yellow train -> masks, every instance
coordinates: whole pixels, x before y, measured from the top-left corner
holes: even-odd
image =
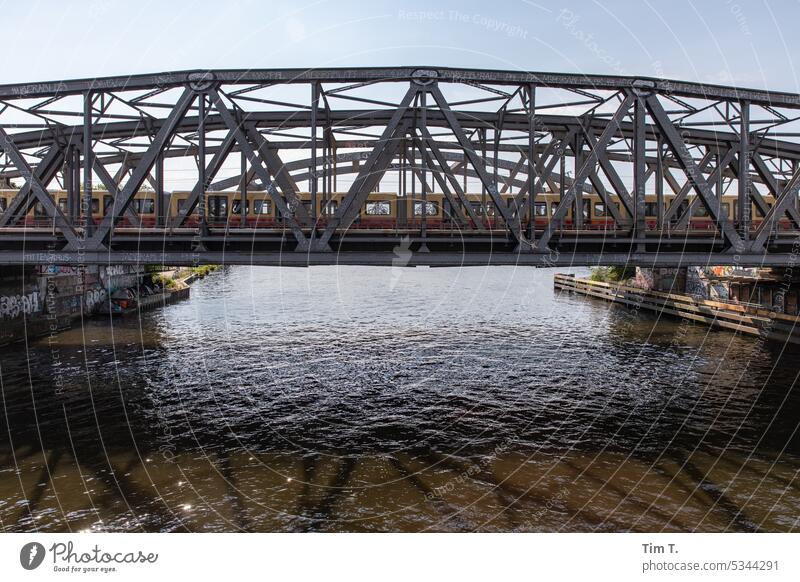
[[[285,221],[266,191],[251,191],[247,193],[247,207],[242,218],[242,199],[239,191],[206,192],[206,218],[210,226],[242,226],[256,228],[278,228]],[[369,194],[352,228],[418,228],[423,220],[423,204],[420,198],[398,197],[396,193],[375,192]],[[451,227],[457,223],[456,215],[446,196],[440,193],[431,193],[426,196],[425,221],[429,229]],[[615,222],[598,195],[583,195],[583,228],[588,230],[613,228]],[[466,197],[474,212],[488,228],[503,228],[502,220],[496,211],[489,196],[469,193]],[[142,190],[134,198],[133,205],[143,226],[154,226],[157,221],[156,192]],[[537,195],[534,207],[536,227],[544,227],[560,202],[557,194],[547,193]],[[318,193],[315,212],[319,224],[324,225],[348,193],[337,192],[325,195]],[[190,194],[184,190],[165,194],[166,221],[169,225],[186,204]],[[114,200],[108,192],[99,190],[92,193],[92,218],[97,222],[104,217]],[[699,204],[690,220],[690,229],[708,230],[715,228],[703,205]],[[50,221],[40,203],[36,203],[26,216],[25,223],[29,225],[45,225]],[[657,198],[649,194],[646,198],[646,220],[648,227],[655,228],[657,217]],[[722,210],[731,221],[736,221],[737,196],[722,196]],[[52,194],[61,211],[68,215],[67,192],[55,190]],[[17,190],[0,190],[0,212],[4,211],[16,194]],[[563,227],[569,229],[575,227],[574,203],[562,220]],[[189,228],[198,225],[198,214],[196,206],[183,223]],[[304,192],[298,195],[307,212],[312,213],[311,194]],[[757,226],[763,216],[756,205],[752,205],[751,216],[753,224]],[[515,196],[510,194],[501,194],[504,203],[510,207]],[[790,228],[789,220],[783,217],[779,222],[779,228]],[[622,218],[628,218],[626,211],[616,202],[617,208]],[[692,199],[688,197],[681,206],[687,209]],[[665,211],[672,200],[668,196],[664,201]],[[471,224],[469,213],[462,209],[462,213]],[[129,224],[124,217],[119,223],[124,226]],[[487,204],[485,210],[482,205],[484,198]]]

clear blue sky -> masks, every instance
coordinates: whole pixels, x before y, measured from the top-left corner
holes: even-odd
[[[4,83],[200,68],[258,68],[429,64],[433,65],[658,76],[800,92],[800,83],[793,55],[800,55],[800,36],[796,33],[800,4],[793,1],[734,0],[558,2],[516,0],[496,1],[451,1],[355,2],[327,0],[257,1],[91,1],[36,0],[3,2],[4,55],[0,81]]]

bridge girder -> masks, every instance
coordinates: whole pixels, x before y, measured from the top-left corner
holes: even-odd
[[[205,191],[237,187],[265,189],[285,220],[281,237],[257,237],[264,251],[313,253],[360,252],[367,239],[347,234],[366,199],[388,175],[406,195],[418,185],[422,201],[438,185],[458,216],[459,236],[477,243],[463,252],[483,253],[485,229],[479,217],[493,213],[499,217],[489,245],[494,253],[546,255],[563,251],[599,256],[613,239],[612,251],[658,255],[666,240],[669,253],[680,247],[677,238],[696,208],[704,207],[714,229],[705,243],[683,242],[724,262],[724,255],[753,258],[775,255],[788,262],[786,235],[777,229],[786,218],[800,236],[800,138],[800,95],[660,79],[420,67],[301,70],[199,71],[0,86],[0,181],[19,189],[0,218],[0,251],[15,256],[27,212],[39,204],[52,224],[49,234],[26,229],[26,242],[60,252],[129,253],[121,221],[139,224],[131,203],[145,182],[166,191],[172,164],[190,164],[196,173],[188,205],[155,235],[175,253],[184,252],[178,230],[196,205],[201,223],[192,244],[200,250],[225,248],[231,237],[205,225]],[[589,194],[600,196],[615,221],[614,233],[600,241],[589,232],[582,240],[562,224],[568,210]],[[300,203],[298,184],[307,182],[315,200],[325,200],[343,179],[355,175],[340,205],[324,222]],[[541,229],[531,219],[536,198],[545,191],[562,193],[552,217]],[[100,181],[112,195],[111,208],[96,225],[91,217],[91,183]],[[422,249],[446,252],[426,230],[427,217],[423,209],[420,231],[403,233]],[[654,193],[659,199],[655,230],[645,220],[645,197]],[[61,210],[48,189],[62,184],[69,192],[69,212]],[[469,182],[482,193],[479,212],[464,202]],[[722,211],[722,194],[737,195],[736,216]],[[572,231],[581,232],[583,215],[576,211]],[[753,204],[765,216],[757,222],[750,215]],[[688,211],[681,203],[691,197]]]

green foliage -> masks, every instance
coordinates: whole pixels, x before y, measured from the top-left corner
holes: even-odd
[[[166,289],[174,289],[177,285],[176,281],[172,277],[159,273],[153,273],[151,277],[152,282],[158,284],[162,285]]]
[[[590,280],[594,281],[609,282],[623,282],[630,278],[635,276],[635,267],[625,266],[611,266],[609,267],[594,267],[591,272]]]
[[[210,273],[221,269],[221,265],[202,265],[198,266],[189,268],[191,272],[200,278],[202,278],[206,276]]]

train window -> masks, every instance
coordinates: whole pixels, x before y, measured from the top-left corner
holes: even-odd
[[[112,207],[114,200],[112,196],[110,195],[104,195],[103,198],[103,202],[104,212],[105,214],[108,210],[108,209]]]
[[[725,202],[721,204],[722,214],[723,216],[730,217],[730,204],[726,202]]]
[[[650,217],[654,217],[658,216],[658,202],[645,202],[645,216]]]
[[[312,206],[311,201],[303,201],[302,204],[309,216],[311,216],[312,212]]]
[[[470,202],[474,212],[479,215],[484,214],[484,208],[481,202]],[[491,217],[495,215],[495,208],[493,204],[488,201],[485,210],[485,215]],[[418,213],[415,205],[415,215],[421,214],[421,209]],[[430,212],[427,213],[430,214]]]
[[[100,204],[100,200],[96,198],[93,198],[91,202],[91,210],[93,214],[95,214],[99,212]]]
[[[606,207],[605,203],[601,202],[594,202],[594,216],[600,218],[598,217],[602,217],[611,216],[611,214],[606,211]],[[620,204],[617,202],[611,202],[619,213],[620,208]]]
[[[696,217],[706,217],[708,216],[708,212],[706,208],[706,207],[701,204],[700,204],[694,209],[693,216]]]
[[[336,211],[338,204],[336,200],[328,200],[322,208],[322,213],[325,215],[333,215]]]
[[[47,215],[46,214],[44,207],[41,202],[37,202],[34,207],[34,215],[38,217],[42,217]]]
[[[150,214],[154,213],[155,200],[151,199],[134,199],[133,204],[134,208],[138,214]],[[179,209],[181,209],[186,201],[179,201]]]
[[[547,202],[535,202],[534,207],[535,215],[545,217],[547,216]]]
[[[2,212],[6,210],[7,206],[7,201],[5,197],[0,197],[0,212]]]
[[[257,214],[263,214],[261,215],[271,214],[271,200],[254,200],[254,213]]]
[[[389,202],[385,201],[374,201],[372,202],[367,202],[365,208],[365,213],[368,215],[382,215],[386,216],[391,214],[391,207]]]
[[[59,198],[58,201],[58,206],[62,213],[66,213],[67,211],[67,198]]]
[[[556,213],[559,203],[554,202],[550,204],[551,211],[550,213],[552,217]]]
[[[242,208],[241,200],[232,200],[232,214],[241,214]],[[250,205],[249,201],[247,201],[245,210],[245,214],[250,214]]]
[[[754,204],[753,203],[751,216],[753,217],[757,217],[764,218],[765,214],[761,212],[761,210],[758,205]]]
[[[227,216],[228,204],[228,196],[208,196],[208,204],[209,214],[214,217],[223,217]]]
[[[605,204],[601,202],[595,202],[594,205],[594,213],[595,217],[605,217],[606,213]]]
[[[590,218],[590,204],[588,200],[583,200],[581,201],[582,211],[582,215],[585,220],[589,220]]]
[[[438,214],[438,206],[436,202],[427,202],[425,207],[425,211],[427,216],[434,216]],[[414,202],[414,216],[421,216],[423,207],[421,202]]]

